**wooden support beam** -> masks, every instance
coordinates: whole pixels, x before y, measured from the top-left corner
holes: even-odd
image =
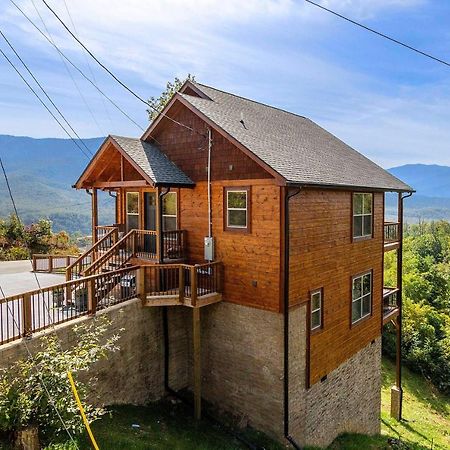
[[[201,420],[201,354],[200,313],[200,308],[194,306],[193,311],[193,360],[194,368],[193,372],[194,376],[194,415],[196,420]]]
[[[108,188],[131,187],[149,187],[148,183],[144,180],[134,180],[132,181],[112,181],[96,182],[92,183],[92,187],[97,188]]]
[[[92,217],[92,241],[94,245],[97,241],[97,234],[96,229],[98,225],[98,206],[97,189],[93,188],[95,189],[92,189],[91,199]]]

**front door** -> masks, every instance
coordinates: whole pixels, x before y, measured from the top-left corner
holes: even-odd
[[[144,229],[151,231],[156,231],[157,207],[157,200],[156,192],[144,192]],[[146,235],[144,239],[144,251],[152,253],[156,253],[157,244],[156,235]]]

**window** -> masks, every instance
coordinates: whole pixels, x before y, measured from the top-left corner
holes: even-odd
[[[322,327],[322,289],[311,292],[311,331],[318,329]]]
[[[170,192],[163,196],[162,209],[163,231],[172,231],[177,229],[177,192]]]
[[[352,324],[356,323],[363,318],[371,314],[372,304],[372,271],[367,273],[359,276],[354,277],[352,281]]]
[[[356,238],[371,237],[372,233],[373,211],[372,212],[373,197],[371,193],[353,193],[353,237]]]
[[[139,229],[139,192],[126,192],[126,201],[127,223],[127,230],[129,231],[133,229]]]
[[[228,188],[225,190],[226,196],[225,201],[226,217],[224,218],[225,222],[225,229],[248,231],[249,229],[249,188]]]

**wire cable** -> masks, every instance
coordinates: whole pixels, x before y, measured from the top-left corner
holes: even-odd
[[[58,55],[66,70],[81,99],[97,127],[101,135],[105,135],[104,131],[99,124],[83,93],[75,79],[67,64],[58,52]],[[45,22],[36,5],[34,0],[30,0],[43,25],[51,41],[54,42],[53,36],[52,35],[47,27]]]
[[[419,49],[401,41],[367,26],[362,24],[331,9],[317,3],[311,0],[303,0],[312,5],[338,17],[378,36],[388,40],[394,43],[410,50],[414,52],[437,62],[445,65],[450,67],[450,62],[444,60]]]
[[[122,114],[142,131],[145,131],[143,127],[140,125],[133,119],[115,102],[88,77],[84,73],[81,69],[72,62],[59,48],[56,44],[52,42],[49,38],[33,21],[17,4],[14,0],[10,0],[10,3],[12,3],[30,24],[46,39],[48,43],[53,46],[64,59],[84,78],[105,98]]]
[[[55,17],[61,24],[64,28],[72,37],[91,57],[102,68],[118,83],[132,95],[141,102],[163,116],[175,123],[185,128],[206,138],[207,138],[206,134],[203,134],[185,124],[182,123],[164,114],[155,107],[145,100],[138,94],[127,85],[123,82],[105,65],[92,53],[80,39],[76,36],[59,16],[51,7],[45,0],[41,0],[44,4],[52,13]]]
[[[20,56],[11,43],[4,34],[0,28],[0,34],[22,64],[38,86],[64,121],[90,154],[93,155],[92,151],[89,148],[83,140],[78,134],[72,126],[58,107],[51,98],[24,61]]]
[[[85,152],[85,151],[78,143],[70,134],[51,110],[45,103],[29,83],[25,78],[20,72],[14,64],[8,57],[0,47],[0,53],[7,61],[31,91],[62,129],[65,133],[80,150],[86,157],[89,161],[91,159],[90,155]]]

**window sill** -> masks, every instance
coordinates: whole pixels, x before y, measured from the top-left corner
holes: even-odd
[[[358,326],[362,323],[366,322],[367,321],[373,317],[373,315],[371,312],[369,315],[365,316],[364,317],[360,319],[355,322],[353,322],[350,324],[350,328],[353,328]]]
[[[363,241],[366,241],[374,239],[374,236],[372,235],[369,236],[355,237],[352,238],[352,242],[355,243]]]

